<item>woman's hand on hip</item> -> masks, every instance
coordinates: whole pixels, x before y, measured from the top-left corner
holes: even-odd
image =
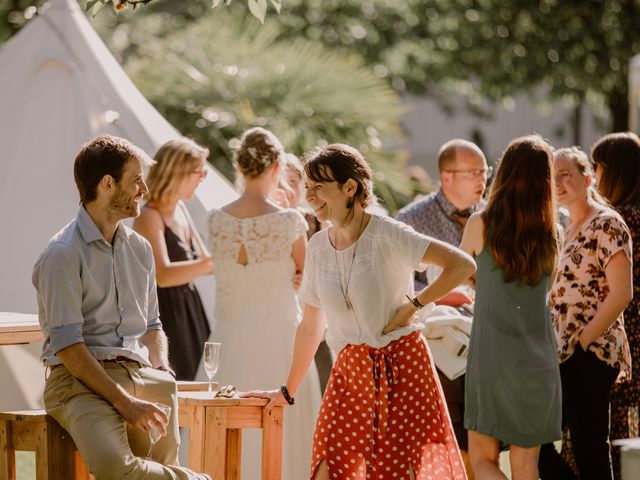
[[[402,306],[398,308],[393,318],[382,331],[383,334],[387,334],[395,330],[412,324],[416,319],[415,312],[416,314],[416,307],[409,302],[405,302]]]
[[[254,390],[246,392],[240,393],[240,398],[261,398],[268,399],[269,403],[267,404],[266,409],[267,413],[270,414],[272,409],[277,406],[287,406],[288,404],[283,395],[281,389],[263,391],[265,390]]]

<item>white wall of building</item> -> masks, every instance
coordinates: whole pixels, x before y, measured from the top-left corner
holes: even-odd
[[[411,110],[405,115],[404,124],[407,134],[407,142],[401,146],[411,153],[410,163],[423,166],[434,179],[438,179],[437,162],[437,152],[441,145],[452,138],[462,138],[474,141],[474,131],[482,140],[481,145],[490,164],[494,164],[510,141],[516,137],[532,133],[539,133],[558,148],[572,145],[573,137],[573,129],[572,124],[573,110],[562,106],[559,102],[547,112],[541,112],[537,109],[534,101],[525,96],[516,98],[512,109],[494,107],[490,118],[479,118],[466,111],[463,98],[455,99],[456,112],[452,115],[444,111],[436,102],[429,98],[406,96],[405,100]],[[606,132],[597,124],[591,111],[586,104],[582,111],[581,147],[588,152],[595,141]]]

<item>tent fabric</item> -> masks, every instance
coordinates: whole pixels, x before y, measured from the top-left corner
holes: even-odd
[[[36,312],[35,298],[30,279],[32,265],[50,237],[72,219],[78,209],[78,195],[73,179],[72,167],[75,154],[84,142],[98,134],[111,134],[127,138],[151,155],[165,142],[180,135],[138,91],[96,33],[75,0],[53,0],[0,50],[0,141],[5,148],[1,159],[3,173],[0,177],[0,221],[4,231],[0,253],[2,287],[0,291],[0,311]],[[218,172],[212,169],[188,206],[201,227],[208,210],[233,200],[237,194],[230,183]],[[109,124],[107,112],[115,112],[120,117]]]
[[[142,95],[130,80],[94,30],[75,0],[51,0],[25,27],[2,46],[0,53],[0,140],[2,145],[0,185],[0,223],[3,227],[0,248],[0,311],[37,313],[37,304],[31,282],[32,266],[49,239],[75,216],[78,208],[78,194],[74,183],[72,167],[75,155],[84,142],[98,134],[110,134],[127,138],[151,155],[165,142],[180,135]],[[207,212],[234,199],[237,195],[231,184],[218,172],[209,165],[209,174],[187,204],[201,232]],[[199,282],[208,312],[212,313],[213,279],[209,277]],[[29,394],[15,399],[0,398],[0,408],[16,408],[15,402],[27,400],[21,407],[35,408]],[[6,363],[24,357],[4,351],[0,359],[0,370],[15,371],[15,365],[7,367]],[[41,384],[43,372],[31,372],[22,378],[33,378]],[[24,349],[32,354],[37,348]]]

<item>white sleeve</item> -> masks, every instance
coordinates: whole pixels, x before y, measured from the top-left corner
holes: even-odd
[[[311,248],[308,248],[306,253],[305,264],[302,283],[298,296],[301,303],[310,305],[318,308],[322,308],[319,296],[315,262],[316,257],[314,254],[315,249]]]
[[[292,215],[290,216],[293,226],[291,233],[292,237],[290,240],[292,243],[298,239],[298,238],[306,233],[309,227],[307,222],[301,212],[297,210],[292,210]]]
[[[425,267],[421,265],[422,259],[431,242],[430,237],[417,232],[410,226],[401,222],[389,219],[387,222],[387,233],[391,241],[396,259],[402,265],[404,265],[414,270],[421,270]]]

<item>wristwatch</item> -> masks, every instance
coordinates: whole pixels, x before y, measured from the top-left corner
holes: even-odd
[[[282,385],[280,388],[282,395],[289,405],[294,405],[295,402],[293,397],[290,395],[286,386],[287,385]]]

